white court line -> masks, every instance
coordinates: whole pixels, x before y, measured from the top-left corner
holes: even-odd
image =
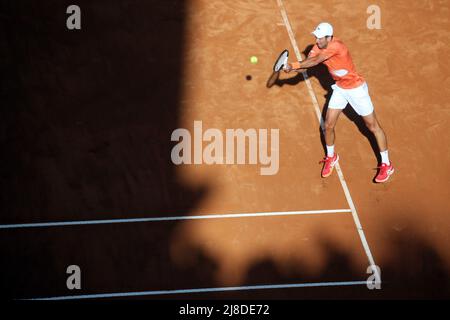
[[[48,227],[69,226],[78,225],[90,225],[103,224],[124,223],[151,222],[167,221],[188,220],[211,219],[237,218],[260,217],[278,216],[301,215],[316,215],[321,214],[344,213],[348,213],[352,211],[349,209],[336,209],[332,210],[321,210],[299,211],[277,212],[250,213],[236,214],[197,215],[187,216],[164,217],[146,218],[124,219],[96,220],[89,220],[73,221],[59,222],[37,223],[15,224],[8,224],[0,225],[0,229],[9,229],[27,228]]]
[[[377,268],[372,254],[366,238],[350,193],[344,178],[344,176],[339,164],[338,162],[335,167],[338,174],[341,185],[344,191],[345,196],[350,207],[354,221],[371,268],[374,273],[376,279],[376,283],[381,283],[381,278]],[[295,52],[296,56],[299,61],[302,61],[302,57],[299,50],[290,22],[288,18],[286,9],[282,0],[277,0],[290,40]],[[322,130],[324,132],[324,123],[321,114],[319,105],[314,91],[312,85],[305,70],[302,74],[304,78],[317,116]]]
[[[22,300],[70,300],[91,299],[110,298],[133,297],[140,296],[163,295],[185,294],[217,292],[239,291],[258,290],[297,288],[314,287],[325,287],[348,286],[367,285],[368,281],[349,281],[345,282],[331,282],[313,283],[291,284],[269,285],[240,286],[234,287],[224,287],[210,288],[192,289],[170,290],[149,291],[121,293],[97,294],[82,295],[62,296],[49,297],[43,298],[21,299]]]

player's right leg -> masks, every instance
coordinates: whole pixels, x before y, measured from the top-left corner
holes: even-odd
[[[335,132],[335,127],[340,114],[347,104],[347,101],[341,93],[336,89],[334,89],[333,92],[326,115],[324,126],[324,134],[327,151],[325,158],[320,162],[324,164],[320,175],[324,178],[330,176],[333,171],[335,165],[339,160],[338,154],[334,152]]]
[[[324,133],[326,146],[327,150],[327,154],[325,158],[320,162],[324,164],[320,175],[324,178],[330,176],[333,171],[335,164],[338,162],[339,158],[338,154],[334,152],[335,128],[338,118],[342,111],[342,109],[334,109],[328,108],[327,113],[324,125]]]
[[[340,114],[342,113],[342,109],[328,108],[324,125],[324,131],[325,141],[327,146],[334,146],[335,138],[335,127]]]

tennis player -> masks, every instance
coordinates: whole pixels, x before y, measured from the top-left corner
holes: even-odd
[[[326,65],[336,83],[332,86],[333,92],[329,102],[328,108],[325,121],[325,138],[327,153],[326,157],[320,162],[324,164],[321,173],[323,178],[330,176],[333,171],[334,167],[339,160],[339,156],[335,151],[335,126],[339,116],[348,103],[363,119],[367,127],[375,136],[381,155],[382,162],[374,181],[379,183],[386,182],[394,172],[394,168],[389,159],[386,136],[377,119],[371,99],[368,91],[368,87],[363,77],[357,73],[348,49],[341,40],[333,36],[333,28],[331,24],[325,22],[319,24],[312,34],[316,37],[316,43],[305,60],[301,62],[288,63],[285,68],[285,72],[298,71],[312,67],[322,63]]]

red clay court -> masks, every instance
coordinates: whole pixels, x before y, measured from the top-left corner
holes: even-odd
[[[66,27],[68,1],[3,0],[0,6],[1,181],[0,254],[2,258],[0,273],[1,293],[4,299],[136,299],[441,299],[450,297],[450,210],[450,136],[447,131],[450,117],[449,20],[449,2],[376,1],[381,11],[381,29],[367,29],[369,2],[268,0],[77,1],[81,11],[81,30],[70,31]],[[378,118],[387,135],[390,157],[397,170],[386,185],[373,183],[379,154],[374,139],[350,107],[340,116],[336,131],[336,149],[341,158],[338,168],[328,179],[321,179],[319,160],[325,155],[319,122],[330,98],[332,79],[323,65],[308,70],[308,75],[283,73],[272,88],[265,87],[277,55],[284,49],[290,50],[290,60],[303,59],[315,40],[311,32],[322,20],[332,23],[336,34],[348,46],[357,69],[367,81]],[[175,129],[184,128],[194,133],[194,121],[201,121],[203,129],[279,129],[279,168],[275,175],[260,175],[260,164],[209,164],[174,165],[170,154],[176,143],[170,139]],[[81,290],[69,290],[66,285],[69,265],[81,267]],[[381,280],[381,290],[366,287],[373,270]],[[257,64],[250,64],[250,56],[258,57]]]

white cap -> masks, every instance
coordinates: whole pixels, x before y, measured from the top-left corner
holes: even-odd
[[[328,36],[333,36],[333,29],[332,25],[326,22],[321,22],[317,27],[312,33],[312,34],[318,38],[322,38]]]

